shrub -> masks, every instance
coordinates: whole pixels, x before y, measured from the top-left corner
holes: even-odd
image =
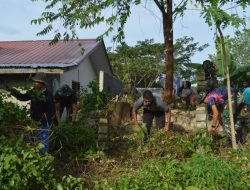
[[[9,102],[5,101],[6,97],[6,95],[2,94],[0,94],[0,124],[3,125],[16,125],[14,124],[25,125],[30,124],[32,123],[32,119],[29,116],[29,110],[25,107],[21,107],[17,104],[12,102]]]
[[[40,144],[38,147],[32,147],[24,143],[21,137],[17,140],[10,140],[2,136],[0,139],[0,185],[2,190],[17,189],[23,190],[32,189],[62,189],[59,187],[63,187],[63,189],[72,189],[69,187],[77,187],[74,189],[83,189],[83,185],[82,185],[80,180],[71,176],[64,177],[61,184],[56,178],[55,172],[53,166],[53,156],[47,154],[43,155],[39,154],[39,150],[43,145]]]
[[[54,133],[52,137],[52,141],[54,148],[55,149],[59,149],[61,145],[61,153],[70,157],[74,157],[76,156],[83,157],[87,151],[92,150],[96,150],[96,140],[97,138],[94,129],[90,128],[88,128],[80,124],[76,123],[77,124],[73,124],[66,122],[65,122],[54,128]]]
[[[97,183],[96,188],[101,189],[156,189],[160,190],[165,189],[229,189],[235,189],[235,185],[236,181],[240,179],[239,176],[239,171],[230,164],[224,160],[216,156],[212,155],[208,155],[194,154],[192,158],[186,162],[182,162],[175,159],[168,160],[164,159],[157,160],[153,159],[146,162],[138,171],[132,173],[125,174],[116,178],[116,180]]]
[[[184,184],[182,185],[185,187],[194,187],[197,189],[235,189],[234,186],[235,182],[239,179],[239,171],[230,163],[222,159],[221,157],[213,155],[194,154],[191,159],[189,159],[187,163],[183,163],[182,162],[184,171],[183,180]]]
[[[94,111],[106,109],[108,106],[108,102],[110,97],[109,94],[108,94],[104,92],[100,92],[99,89],[98,83],[95,81],[91,81],[87,86],[87,88],[82,88],[81,91],[80,100],[82,103],[80,106],[79,114],[79,118],[83,118],[87,116],[89,112]]]

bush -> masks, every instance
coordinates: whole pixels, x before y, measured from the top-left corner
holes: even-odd
[[[239,171],[230,163],[224,160],[220,157],[219,156],[211,155],[194,154],[191,159],[189,159],[187,163],[182,163],[184,171],[183,180],[183,186],[196,188],[197,189],[235,189],[234,186],[235,182],[239,179]]]
[[[62,183],[57,180],[55,176],[55,172],[53,166],[53,156],[47,154],[43,155],[39,154],[39,150],[43,145],[40,144],[38,147],[32,147],[24,143],[21,137],[17,140],[10,140],[2,136],[0,139],[0,181],[1,189],[5,190],[14,189],[26,190],[29,189],[59,189],[61,186],[65,189],[71,189],[72,186],[76,187],[79,189],[83,189],[83,185],[82,185],[80,180],[71,176],[64,177]]]
[[[72,157],[78,156],[79,157],[83,157],[87,151],[91,150],[95,150],[97,149],[96,142],[97,136],[95,133],[94,129],[90,128],[88,128],[80,124],[73,124],[66,122],[65,122],[54,128],[54,133],[52,137],[52,146],[54,146],[54,149],[60,149],[61,147],[61,153],[67,156]]]
[[[80,109],[78,114],[79,118],[84,118],[92,111],[94,111],[106,109],[108,108],[108,104],[109,102],[110,96],[108,93],[102,92],[99,91],[99,87],[97,82],[95,81],[91,81],[87,86],[87,88],[83,88],[81,89],[80,102],[82,102],[81,106],[80,104]]]
[[[2,94],[0,94],[0,124],[3,125],[13,125],[17,124],[22,125],[27,125],[32,123],[32,119],[29,117],[30,113],[28,109],[25,107],[21,107],[17,104],[12,102],[8,102],[4,101],[6,99],[6,95]]]
[[[160,132],[153,133],[148,142],[143,145],[139,145],[130,150],[131,156],[126,156],[130,160],[125,160],[126,168],[120,168],[121,172],[117,171],[118,175],[107,177],[102,180],[96,181],[95,189],[180,189],[195,190],[202,189],[249,189],[250,185],[250,176],[249,163],[250,155],[248,150],[230,154],[230,158],[223,156],[217,156],[213,144],[212,138],[209,136],[205,136],[204,133],[198,133],[190,135],[186,134],[166,133]],[[228,157],[228,152],[226,154]]]

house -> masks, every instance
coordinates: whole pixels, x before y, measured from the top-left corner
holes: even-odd
[[[77,39],[79,40],[64,41],[60,41],[54,45],[50,45],[50,40],[28,41],[0,41],[0,85],[1,85],[7,82],[16,85],[22,82],[29,82],[32,75],[38,72],[47,73],[49,86],[53,93],[63,84],[67,84],[73,88],[78,93],[81,87],[85,87],[91,80],[99,80],[101,90],[106,90],[114,94],[122,94],[123,88],[123,83],[113,76],[112,70],[106,50],[105,46],[103,41],[98,41],[94,39]]]

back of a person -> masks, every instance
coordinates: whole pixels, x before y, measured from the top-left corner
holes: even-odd
[[[214,88],[213,92],[221,96],[221,98],[222,96],[224,100],[226,100],[228,96],[227,89],[226,87],[219,87],[215,89]]]
[[[214,100],[217,104],[224,103],[227,99],[227,89],[224,87],[221,87],[213,89],[211,92],[209,92],[204,101],[206,103],[207,103],[211,104],[211,100],[214,99]]]
[[[54,108],[52,93],[46,89],[41,95],[41,97],[36,98],[32,98],[31,101],[31,116],[34,120],[38,121],[42,121],[42,122],[47,120],[50,122],[52,117],[53,117],[55,111]],[[44,118],[44,115],[45,113],[47,118]]]
[[[77,100],[75,92],[67,85],[63,85],[62,87],[58,89],[55,95],[55,97],[54,97],[56,102],[60,103],[60,105],[63,109],[63,107],[67,107],[67,108],[71,106],[74,102],[75,104]]]
[[[250,105],[250,87],[248,87],[244,89],[243,94],[243,102],[248,105]]]
[[[61,107],[70,107],[72,105],[73,95],[72,93],[70,96],[63,96],[56,94],[55,97],[56,101],[60,102]]]

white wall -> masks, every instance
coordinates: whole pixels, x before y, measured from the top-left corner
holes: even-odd
[[[77,67],[69,71],[64,72],[61,76],[60,79],[60,84],[68,84],[71,88],[72,81],[76,81],[81,83],[79,84],[84,87],[86,87],[86,86],[89,82],[98,78],[98,75],[95,73],[91,63],[89,59],[87,58]]]

